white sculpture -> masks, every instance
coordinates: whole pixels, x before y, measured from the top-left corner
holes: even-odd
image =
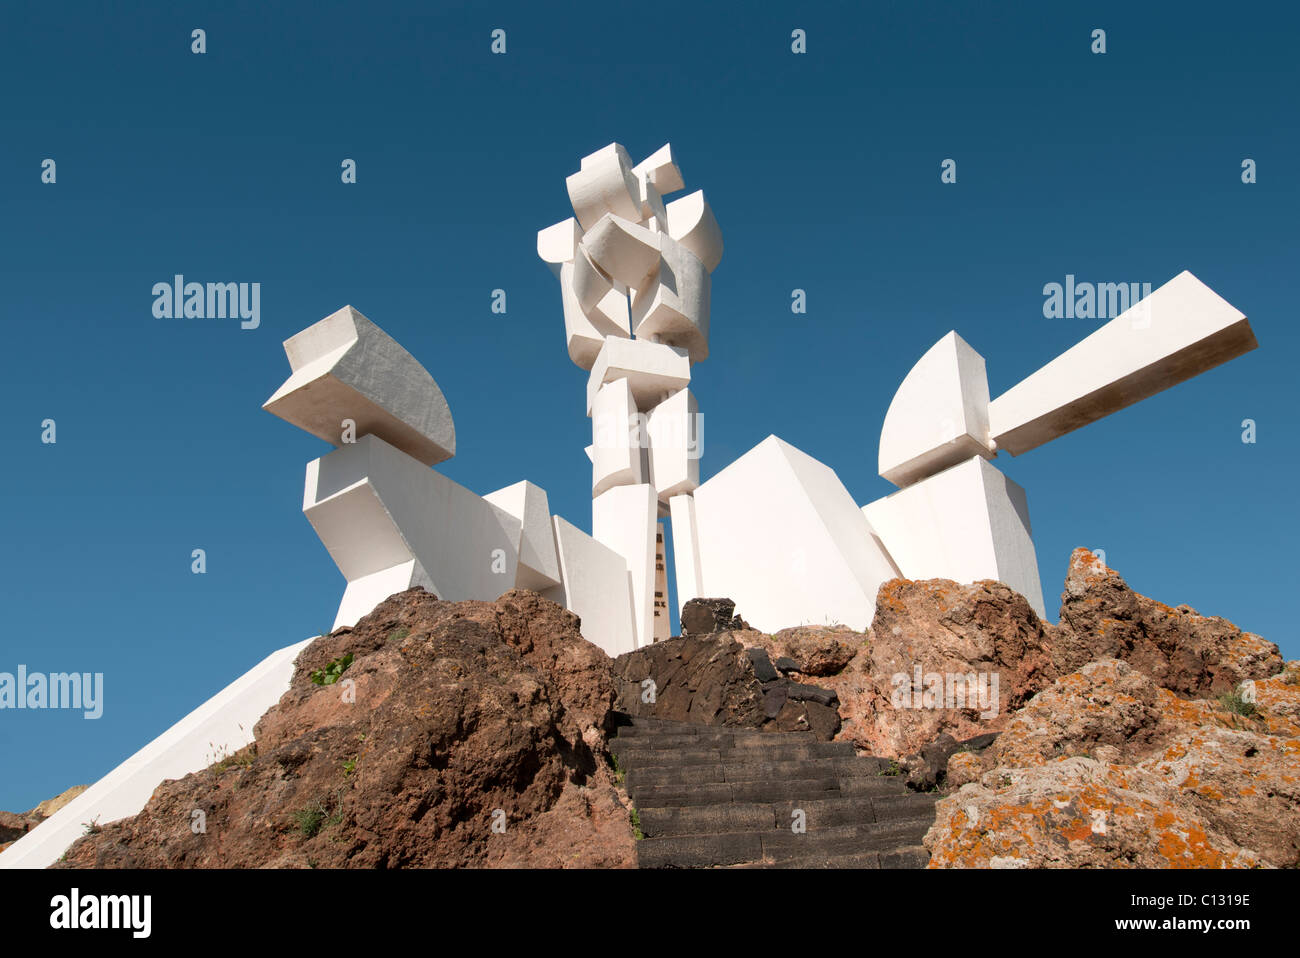
[[[698,551],[690,508],[670,505],[673,499],[691,496],[699,482],[700,420],[697,401],[688,389],[692,365],[708,357],[710,274],[722,259],[721,229],[701,191],[665,204],[662,197],[685,187],[669,144],[634,166],[624,147],[613,144],[584,158],[566,183],[575,216],[538,232],[538,253],[559,278],[569,356],[588,373],[587,408],[593,424],[592,447],[593,537],[622,556],[631,574],[632,617],[638,646],[666,634],[664,595],[655,607],[657,518],[670,514],[678,565]],[[678,574],[679,603],[683,584]]]

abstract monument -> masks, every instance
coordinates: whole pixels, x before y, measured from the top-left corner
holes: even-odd
[[[772,435],[701,484],[702,419],[690,387],[693,367],[709,355],[710,279],[724,252],[719,225],[701,191],[665,203],[685,185],[670,145],[634,165],[624,147],[613,144],[588,156],[566,182],[574,216],[538,232],[537,249],[558,280],[568,356],[587,373],[586,407],[592,423],[591,535],[550,512],[546,492],[526,479],[482,497],[431,468],[455,455],[456,439],[452,413],[434,378],[407,351],[355,309],[346,306],[283,343],[292,373],[263,408],[337,448],[307,465],[303,511],[347,582],[333,625],[352,625],[388,596],[418,585],[447,600],[494,599],[515,587],[534,589],[580,616],[582,635],[613,657],[668,636],[668,581],[661,568],[665,518],[671,527],[676,606],[704,594],[733,598],[751,625],[766,632],[807,622],[839,622],[861,630],[872,622],[878,588],[891,578],[1001,579],[1045,615],[1024,491],[989,462],[1004,450],[1014,457],[1234,358],[1258,345],[1245,316],[1185,271],[1000,396],[990,399],[983,357],[954,331],[941,338],[905,376],[885,415],[879,441],[878,473],[899,489],[860,508],[832,469]],[[0,855],[0,867],[46,867],[92,822],[104,823],[140,812],[161,780],[183,776],[250,743],[255,722],[288,689],[295,659],[308,640],[279,650],[158,737]]]

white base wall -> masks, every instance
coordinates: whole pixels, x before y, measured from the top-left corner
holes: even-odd
[[[298,655],[315,637],[275,652],[153,740],[0,854],[0,868],[45,868],[57,861],[72,843],[85,833],[84,823],[95,822],[102,825],[140,813],[160,783],[198,771],[253,742],[253,727],[289,688]]]
[[[906,578],[913,579],[947,578],[964,584],[987,578],[1001,581],[1023,595],[1041,618],[1046,616],[1024,490],[981,457],[976,456],[861,508]]]

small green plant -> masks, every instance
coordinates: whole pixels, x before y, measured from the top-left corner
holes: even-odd
[[[1229,712],[1246,717],[1254,715],[1257,710],[1255,704],[1246,700],[1239,689],[1220,695],[1218,700],[1220,705]]]
[[[294,812],[293,817],[300,835],[305,838],[314,837],[320,830],[325,820],[326,813],[320,802],[314,805]]]
[[[639,815],[637,810],[634,806],[630,812],[630,820],[633,827],[634,836],[635,840],[641,840],[645,837],[640,826]]]
[[[410,629],[406,627],[400,627],[389,633],[387,640],[390,641],[401,641],[410,635]]]
[[[354,657],[352,653],[348,653],[341,658],[331,661],[322,669],[313,670],[311,674],[311,681],[315,684],[322,686],[331,685],[338,681],[344,671],[352,664]]]
[[[877,774],[884,776],[897,776],[902,774],[903,770],[900,764],[894,759],[890,759],[887,767]]]
[[[90,835],[102,832],[102,827],[98,823],[96,818],[88,822],[83,823],[84,835]]]
[[[351,776],[355,770],[357,763],[355,758],[344,761],[343,766],[343,772],[345,777]]]

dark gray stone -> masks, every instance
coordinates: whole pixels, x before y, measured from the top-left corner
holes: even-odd
[[[783,656],[776,659],[773,664],[776,669],[782,672],[801,672],[802,670],[799,664],[791,658]]]
[[[753,666],[755,676],[761,682],[771,682],[781,677],[773,665],[766,651],[759,648],[749,648],[745,650]]]
[[[791,683],[788,692],[789,698],[795,701],[815,702],[820,705],[831,706],[838,702],[837,694],[832,690],[811,685],[796,683]]]
[[[680,622],[683,635],[700,636],[725,631],[732,628],[735,601],[725,598],[694,598],[685,603],[681,611]]]

